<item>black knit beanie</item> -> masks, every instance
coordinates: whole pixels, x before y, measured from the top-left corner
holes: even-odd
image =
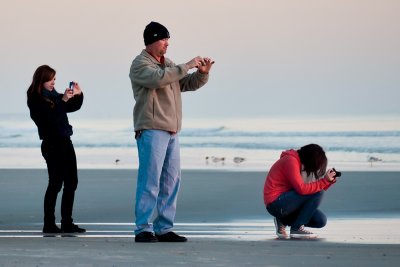
[[[146,46],[164,38],[170,38],[170,35],[166,27],[157,22],[156,22],[151,21],[146,27],[143,34],[144,40],[144,42]]]

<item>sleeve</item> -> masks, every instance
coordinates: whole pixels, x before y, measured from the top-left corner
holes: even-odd
[[[155,88],[155,89],[164,87],[167,85],[178,81],[187,75],[188,70],[185,64],[175,65],[172,61],[168,60],[165,67],[163,68],[156,64],[152,62],[145,59],[135,60],[133,61],[131,70],[130,75],[131,80],[143,87],[148,88]]]
[[[324,187],[324,190],[327,191],[335,182],[336,184],[336,177],[332,182],[328,182],[328,185]],[[326,178],[321,178],[324,179]]]
[[[200,88],[207,83],[209,75],[210,74],[203,74],[198,71],[195,72],[186,76],[180,80],[180,87],[182,92],[188,91],[192,91],[196,90]]]
[[[65,103],[66,108],[66,112],[74,112],[80,109],[83,103],[83,99],[84,97],[82,92],[80,95],[76,95],[70,99],[66,102],[60,100]]]

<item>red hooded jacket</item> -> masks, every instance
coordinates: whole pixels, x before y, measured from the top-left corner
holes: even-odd
[[[329,182],[327,179],[323,178],[311,183],[305,183],[301,175],[301,169],[302,165],[297,151],[292,149],[282,152],[279,160],[273,164],[266,178],[264,189],[264,203],[267,205],[273,202],[283,193],[294,190],[301,195],[313,194],[322,190],[327,190],[333,183]]]

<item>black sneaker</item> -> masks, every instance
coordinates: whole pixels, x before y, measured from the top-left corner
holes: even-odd
[[[183,236],[180,236],[175,233],[171,231],[165,234],[159,235],[156,234],[156,236],[159,242],[186,242],[187,240],[187,238]]]
[[[140,233],[135,236],[135,242],[148,243],[154,243],[158,241],[157,239],[152,232],[147,232],[145,231]]]
[[[62,230],[55,224],[47,225],[45,224],[43,228],[43,233],[48,234],[57,234],[62,233]]]
[[[85,233],[86,231],[85,229],[81,228],[76,225],[72,223],[72,224],[65,225],[61,225],[61,229],[63,233]]]

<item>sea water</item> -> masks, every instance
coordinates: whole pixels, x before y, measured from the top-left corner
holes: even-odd
[[[326,151],[330,166],[342,170],[400,170],[400,118],[396,116],[369,116],[313,117],[304,117],[235,118],[184,118],[182,130],[179,134],[182,169],[258,170],[267,171],[278,158],[284,149],[297,149],[307,144],[314,143],[321,145]],[[72,139],[76,151],[79,168],[138,168],[137,150],[131,118],[81,118],[74,115],[69,117],[74,129]],[[0,168],[46,168],[45,162],[41,156],[40,147],[41,142],[38,137],[37,128],[27,114],[0,114]]]

